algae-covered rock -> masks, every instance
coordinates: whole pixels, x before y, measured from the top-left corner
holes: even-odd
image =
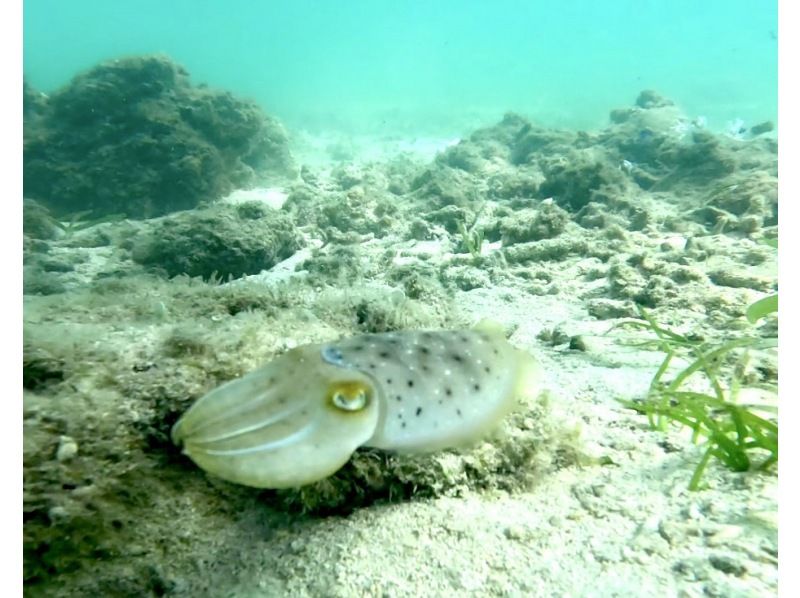
[[[774,290],[775,281],[771,277],[755,275],[737,268],[720,268],[709,272],[709,278],[715,285],[736,288],[746,288],[764,292]]]
[[[25,235],[35,239],[39,239],[48,240],[58,238],[63,234],[56,221],[51,215],[48,209],[37,201],[30,199],[23,199],[23,231]]]
[[[575,221],[581,226],[588,229],[607,229],[617,226],[623,226],[626,224],[624,216],[612,212],[604,205],[599,202],[593,201],[583,207],[575,216]]]
[[[512,140],[510,161],[516,165],[520,165],[533,162],[539,157],[545,155],[552,155],[563,151],[574,144],[575,134],[571,132],[555,130],[536,126],[530,123],[525,123]]]
[[[381,192],[386,190],[388,185],[387,179],[382,169],[372,166],[348,164],[343,164],[332,170],[331,174],[331,178],[336,181],[342,190],[348,190],[358,186],[369,192]]]
[[[59,382],[64,379],[64,364],[62,360],[53,356],[45,349],[31,345],[26,343],[23,348],[23,388],[33,390],[41,389],[52,383]]]
[[[578,238],[570,238],[564,239],[556,238],[538,241],[515,244],[503,250],[506,260],[510,263],[517,263],[551,261],[561,261],[572,255],[586,255],[589,246],[585,240]]]
[[[31,122],[37,119],[46,111],[47,105],[47,96],[43,93],[35,90],[27,81],[23,81],[23,121],[26,125]]]
[[[410,155],[406,154],[401,154],[398,156],[390,159],[386,165],[387,188],[392,194],[399,195],[403,195],[409,192],[411,182],[415,179],[417,175],[424,167],[422,163]]]
[[[503,116],[500,122],[494,125],[477,130],[470,137],[471,140],[479,143],[489,141],[498,143],[503,146],[512,146],[515,141],[528,130],[531,125],[530,121],[519,114],[512,112],[507,112]]]
[[[437,157],[437,161],[450,167],[457,168],[470,173],[479,173],[486,159],[481,154],[480,148],[469,142],[462,141],[456,145],[449,148]]]
[[[504,170],[493,175],[488,182],[491,196],[500,199],[533,198],[540,197],[539,190],[545,178],[541,171],[535,167],[524,165],[514,169]]]
[[[300,265],[301,269],[307,272],[308,280],[314,285],[329,284],[334,284],[344,281],[353,281],[362,278],[364,273],[364,259],[358,245],[337,245],[324,250],[318,249],[313,250],[311,257]]]
[[[409,189],[415,192],[415,196],[421,200],[427,208],[440,208],[451,205],[462,207],[474,206],[478,200],[475,190],[475,181],[471,175],[463,170],[442,165],[437,165],[428,169],[413,180]]]
[[[692,132],[690,143],[680,145],[676,147],[672,155],[675,166],[682,171],[684,181],[687,178],[698,179],[703,182],[720,178],[735,171],[737,166],[737,160],[731,149],[726,146],[718,135],[703,129],[699,129]]]
[[[600,193],[622,194],[626,187],[626,181],[619,169],[608,157],[605,153],[595,148],[572,150],[565,154],[547,160],[543,165],[545,180],[540,187],[539,192],[542,197],[552,197],[557,204],[569,210],[578,210],[597,198]]]
[[[484,269],[467,265],[461,266],[453,266],[444,270],[442,276],[443,282],[447,285],[451,284],[462,290],[466,291],[478,288],[489,288],[491,285],[491,279],[489,274]]]
[[[662,107],[673,106],[674,102],[665,97],[655,90],[642,90],[636,100],[636,106],[646,109]]]
[[[24,189],[26,196],[39,200],[58,215],[90,211],[93,217],[120,213],[132,218],[147,218],[194,207],[204,200],[213,200],[266,175],[288,175],[293,169],[286,133],[278,122],[264,114],[255,103],[236,98],[229,93],[191,85],[187,71],[164,56],[142,56],[109,61],[79,75],[45,101],[26,88],[28,118],[24,132]]]
[[[639,166],[660,177],[670,171],[662,162],[666,154],[672,154],[684,136],[696,126],[681,111],[673,102],[664,98],[652,90],[641,92],[635,106],[615,109],[610,113],[611,126],[600,136],[603,143],[618,150],[621,160],[627,160],[629,164]]]
[[[671,101],[648,89],[641,93],[634,107],[612,110],[611,117],[612,125],[600,134],[601,143],[611,151],[610,156],[617,152],[623,170],[643,189],[694,191],[699,187],[718,184],[739,169],[770,168],[769,153],[774,150],[774,143],[765,138],[754,139],[715,133],[707,129],[703,118],[690,119]]]
[[[229,277],[237,278],[249,274],[256,274],[291,256],[301,245],[301,238],[289,217],[284,213],[266,208],[261,217],[253,218],[253,212],[245,210],[243,215],[241,207],[221,206],[200,211],[187,212],[166,217],[153,224],[151,230],[143,234],[134,241],[133,258],[138,263],[163,269],[170,277],[184,274],[194,277],[225,279]]]
[[[425,214],[425,219],[429,222],[443,226],[449,233],[454,234],[458,232],[461,225],[474,220],[474,214],[471,210],[453,205],[448,205]]]
[[[705,208],[715,208],[722,211],[730,218],[738,223],[743,217],[750,216],[759,219],[762,224],[771,225],[777,224],[778,214],[778,180],[776,174],[761,171],[732,177],[723,184],[718,185],[708,194],[706,207],[699,209],[697,213],[708,225],[715,226],[721,215]]]
[[[519,243],[554,238],[562,233],[570,219],[567,212],[551,202],[543,202],[538,210],[530,209],[524,209],[514,212],[512,216],[506,217],[500,222],[500,230],[504,246]]]
[[[366,194],[359,187],[346,194],[335,194],[323,201],[317,220],[318,225],[324,230],[332,227],[343,233],[352,232],[363,234],[371,233],[378,237],[384,237],[398,222],[398,214],[399,210],[396,202],[388,200],[376,193]]]
[[[349,233],[353,242],[359,242],[362,235],[372,234],[377,237],[383,237],[397,227],[404,225],[404,219],[401,215],[403,204],[386,189],[387,185],[386,180],[373,170],[367,169],[342,167],[331,174],[343,191],[328,191],[306,183],[294,185],[290,190],[284,206],[299,226],[312,225],[320,229],[326,238],[340,240]]]
[[[23,266],[23,294],[28,295],[52,295],[62,293],[67,289],[64,284],[59,278],[48,272],[38,263]]]

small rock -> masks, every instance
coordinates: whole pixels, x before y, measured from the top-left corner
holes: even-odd
[[[716,546],[728,544],[732,540],[740,536],[743,530],[740,526],[734,525],[723,525],[712,535],[707,540],[707,544],[710,546]]]
[[[627,300],[621,300],[602,298],[591,300],[587,303],[587,310],[590,315],[600,320],[614,319],[619,318],[637,318],[638,314],[634,302]]]
[[[68,436],[60,436],[59,443],[56,453],[57,460],[61,462],[67,461],[75,457],[78,452],[78,445],[75,440]]]
[[[700,556],[694,556],[681,559],[674,563],[673,570],[680,575],[687,581],[703,581],[709,579],[709,572],[705,562]]]
[[[524,527],[517,525],[512,525],[504,529],[504,534],[507,539],[512,540],[520,540],[525,539],[528,535],[527,531]]]
[[[579,335],[575,335],[570,338],[569,345],[569,349],[576,351],[586,352],[588,349],[586,342],[583,337]]]
[[[69,512],[62,506],[55,506],[48,510],[48,517],[52,523],[60,523],[65,521],[70,518]]]
[[[747,288],[764,292],[771,290],[773,285],[773,281],[766,277],[749,274],[738,269],[731,268],[729,269],[721,269],[710,272],[709,277],[714,284],[733,288]]]
[[[741,578],[747,571],[746,566],[740,561],[732,556],[723,554],[709,555],[709,562],[714,568],[727,574],[731,574]]]
[[[662,240],[659,248],[663,251],[683,251],[685,248],[687,243],[687,239],[682,236],[673,236]]]
[[[766,121],[755,125],[751,127],[750,132],[752,136],[757,136],[774,130],[774,123],[771,121]]]

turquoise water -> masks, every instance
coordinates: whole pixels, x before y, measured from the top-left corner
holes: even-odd
[[[691,116],[705,116],[710,127],[723,129],[730,120],[741,119],[747,124],[777,118],[777,2],[765,0],[632,0],[600,1],[441,0],[435,1],[305,0],[262,2],[243,0],[140,0],[135,2],[80,0],[25,0],[24,5],[24,69],[29,82],[46,93],[66,83],[73,75],[105,59],[131,54],[165,52],[187,68],[195,80],[256,99],[269,112],[294,128],[416,134],[457,132],[496,120],[504,111],[514,110],[552,126],[595,128],[605,124],[610,109],[631,104],[641,89],[652,88],[675,100]]]

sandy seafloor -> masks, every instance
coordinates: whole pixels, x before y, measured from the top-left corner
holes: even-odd
[[[384,140],[342,143],[327,139],[303,138],[294,152],[307,167],[300,187],[250,191],[230,199],[300,206],[293,214],[306,242],[297,255],[269,271],[222,285],[181,278],[169,280],[132,261],[137,235],[146,233],[147,222],[104,223],[51,242],[48,257],[73,266],[26,272],[58,283],[55,292],[39,279],[25,297],[26,361],[45,373],[25,394],[26,560],[32,572],[25,594],[32,596],[432,596],[678,596],[763,597],[777,594],[777,475],[773,472],[733,473],[712,462],[700,491],[688,491],[688,481],[703,450],[677,427],[666,434],[649,429],[646,419],[618,402],[643,397],[662,356],[624,343],[643,334],[611,328],[636,313],[633,302],[646,296],[656,319],[676,329],[722,339],[745,330],[744,308],[777,285],[776,252],[763,244],[776,195],[776,158],[767,139],[733,139],[719,135],[721,150],[735,156],[736,169],[718,175],[692,172],[647,190],[625,180],[610,182],[625,201],[591,213],[567,207],[562,224],[526,238],[503,219],[549,213],[559,198],[523,197],[538,186],[535,162],[511,164],[501,147],[492,154],[478,141],[457,160],[434,155],[459,140]],[[331,499],[332,508],[304,514],[298,505],[306,498],[238,487],[212,479],[179,455],[165,437],[175,417],[203,392],[294,345],[379,329],[465,327],[485,317],[506,325],[512,343],[533,353],[543,366],[545,398],[520,408],[495,435],[475,446],[405,463],[402,457],[378,457],[388,471],[352,505]],[[452,201],[425,209],[426,194],[446,195],[448,184],[489,231],[478,256],[460,245],[449,214],[429,215]],[[432,186],[408,189],[423,171],[444,165],[459,175]],[[705,221],[691,210],[711,202],[730,217],[728,225]],[[578,142],[544,130],[562,144],[550,150],[569,165]],[[749,181],[755,187],[735,205],[719,202],[719,185],[731,193]],[[303,215],[303,201],[344,202],[322,224],[318,205]],[[344,473],[343,493],[363,482],[357,470]],[[411,211],[385,212],[386,202],[407,203]],[[775,329],[774,317],[757,328],[765,336]],[[480,210],[462,189],[477,188]],[[372,143],[385,148],[379,157],[368,150]],[[612,164],[626,177],[631,165]]]

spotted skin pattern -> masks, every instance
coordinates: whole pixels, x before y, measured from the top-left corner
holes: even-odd
[[[424,452],[459,446],[481,438],[513,408],[521,396],[536,393],[538,386],[538,366],[529,354],[510,345],[497,325],[483,322],[471,330],[409,331],[362,335],[323,344],[296,348],[242,377],[222,385],[197,401],[173,427],[172,438],[200,467],[227,480],[256,487],[277,488],[300,486],[325,478],[339,469],[359,446],[402,452]]]

